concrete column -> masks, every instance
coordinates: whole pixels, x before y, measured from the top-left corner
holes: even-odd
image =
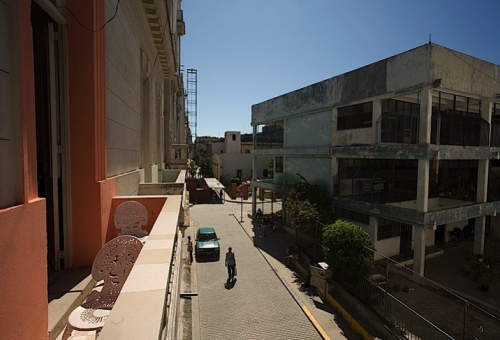
[[[419,159],[418,162],[417,195],[417,199],[416,197],[417,202],[416,207],[418,212],[424,212],[424,213],[428,211],[428,202],[429,180],[429,173],[430,163],[429,159]]]
[[[332,146],[336,146],[337,145],[335,136],[338,130],[337,129],[338,111],[338,109],[337,108],[333,108],[332,111]]]
[[[487,201],[488,171],[489,173],[489,159],[484,160],[478,160],[477,186],[477,190],[476,201],[479,203],[483,203]],[[486,216],[480,216],[475,219],[474,246],[474,254],[484,254],[485,233],[486,221]]]
[[[419,144],[430,144],[431,138],[431,129],[432,107],[432,89],[425,89],[420,92],[420,115],[419,128],[420,126],[419,133]]]
[[[418,162],[418,172],[417,195],[417,203],[416,207],[418,212],[426,213],[428,210],[428,198],[429,176],[429,159],[420,159]],[[426,235],[424,226],[414,226],[414,271],[423,276],[425,269],[425,257]]]
[[[432,89],[425,89],[420,92],[420,101],[419,144],[430,144],[431,138],[432,99]],[[416,209],[418,212],[425,213],[428,211],[428,199],[429,177],[429,159],[418,159],[418,166],[417,199]],[[425,226],[414,226],[414,271],[423,276],[425,271],[425,257],[426,235]]]
[[[164,102],[163,106],[165,118],[164,121],[164,145],[165,161],[170,167],[171,161],[171,143],[172,145],[171,136],[171,129],[170,125],[173,117],[172,110],[171,79],[167,77],[164,81],[164,99],[163,97]]]
[[[484,255],[485,233],[485,225],[486,217],[482,216],[480,217],[475,218],[474,240],[474,254],[480,254]]]
[[[372,122],[372,144],[377,145],[375,144],[380,144],[381,138],[381,125],[382,105],[382,101],[380,100],[375,100],[373,101]]]
[[[332,178],[331,185],[331,192],[334,197],[335,195],[336,186],[338,185],[338,158],[333,155],[332,154],[331,163],[331,174]]]
[[[374,243],[375,244],[377,240],[378,231],[379,219],[379,218],[374,216],[370,216],[370,220],[369,223],[370,223],[368,232]]]
[[[422,276],[424,276],[425,270],[425,259],[426,237],[426,233],[425,226],[414,226],[413,231],[414,229],[414,259],[413,270]]]
[[[141,138],[141,154],[142,158],[141,165],[144,170],[145,178],[145,182],[150,183],[152,182],[152,168],[153,162],[151,140],[150,136],[151,136],[154,130],[151,114],[152,106],[152,92],[155,93],[152,89],[152,79],[147,79],[142,85],[142,113]]]
[[[487,193],[489,169],[489,159],[485,159],[481,160],[478,160],[477,179],[477,185],[476,202],[481,203],[487,202]],[[484,254],[486,218],[485,216],[480,216],[475,219],[474,246],[474,254]],[[492,111],[492,103],[488,100],[483,99],[481,103],[481,117],[489,124],[491,124]],[[488,132],[490,135],[491,125]]]
[[[481,117],[489,124],[491,123],[492,115],[493,103],[487,99],[485,99],[483,98],[481,102]]]

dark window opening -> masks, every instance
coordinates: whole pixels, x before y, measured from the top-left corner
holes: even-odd
[[[395,143],[414,144],[418,143],[418,134],[420,110],[420,105],[418,104],[392,99],[382,100],[381,136],[381,142],[388,143]]]
[[[278,173],[283,173],[283,157],[276,157],[276,162],[275,160],[276,165],[276,169],[275,172]]]
[[[344,158],[339,158],[339,172],[336,178],[335,189],[335,195],[346,197],[356,200],[375,203],[383,203],[399,201],[411,200],[416,198],[418,160],[368,159]]]
[[[500,104],[494,103],[493,108],[491,126],[491,139],[490,146],[499,147],[500,145]]]
[[[489,142],[489,125],[481,116],[481,100],[438,91],[437,105],[435,104],[432,109],[431,144],[452,145],[475,146],[487,146]]]
[[[384,219],[379,217],[379,221],[377,235],[377,240],[383,240],[401,236],[401,227],[403,223],[393,221]]]
[[[275,122],[271,124],[262,127],[262,132],[255,134],[255,149],[279,149],[283,148],[284,132],[282,125],[283,125],[283,121],[279,122]]]
[[[337,130],[345,130],[352,129],[367,128],[372,126],[372,116],[373,106],[372,102],[363,103],[349,106],[339,108],[338,111],[337,126]]]

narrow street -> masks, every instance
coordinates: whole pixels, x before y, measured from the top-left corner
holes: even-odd
[[[221,257],[219,261],[215,258],[195,258],[194,264],[184,266],[183,291],[187,291],[187,286],[195,287],[197,295],[191,299],[183,299],[183,313],[185,322],[190,318],[194,332],[190,333],[184,322],[181,331],[183,339],[210,339],[323,339],[345,339],[343,329],[348,335],[351,330],[343,326],[341,330],[332,311],[322,304],[318,297],[304,295],[302,299],[297,295],[302,294],[297,288],[300,284],[299,279],[293,279],[292,273],[277,260],[253,244],[264,242],[275,243],[278,247],[282,247],[283,241],[279,239],[284,234],[269,232],[265,238],[259,233],[257,242],[253,237],[251,220],[247,215],[251,209],[251,204],[243,204],[243,211],[241,204],[227,202],[223,204],[194,205],[190,207],[191,227],[186,230],[184,239],[189,235],[194,236],[198,228],[204,226],[214,226],[220,239]],[[227,270],[224,264],[224,258],[229,246],[233,248],[236,258],[238,273],[234,283],[227,282]],[[325,330],[317,323],[318,328],[313,325],[313,321],[328,325]],[[322,320],[315,320],[308,308],[315,312]],[[316,303],[324,310],[315,308]],[[308,307],[303,302],[307,300]]]

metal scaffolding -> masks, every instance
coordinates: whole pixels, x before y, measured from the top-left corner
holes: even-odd
[[[194,148],[194,144],[197,137],[197,69],[187,69],[187,89],[186,104],[186,108],[188,123],[188,138],[187,142],[189,146],[190,153]]]

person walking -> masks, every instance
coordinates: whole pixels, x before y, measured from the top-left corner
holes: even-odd
[[[187,248],[189,255],[190,264],[192,264],[193,260],[193,242],[191,240],[191,236],[187,236],[188,240],[187,244]]]
[[[229,247],[228,250],[227,254],[226,252],[225,264],[228,269],[228,280],[232,280],[231,281],[234,279],[236,266],[235,255],[232,251],[232,247]]]

